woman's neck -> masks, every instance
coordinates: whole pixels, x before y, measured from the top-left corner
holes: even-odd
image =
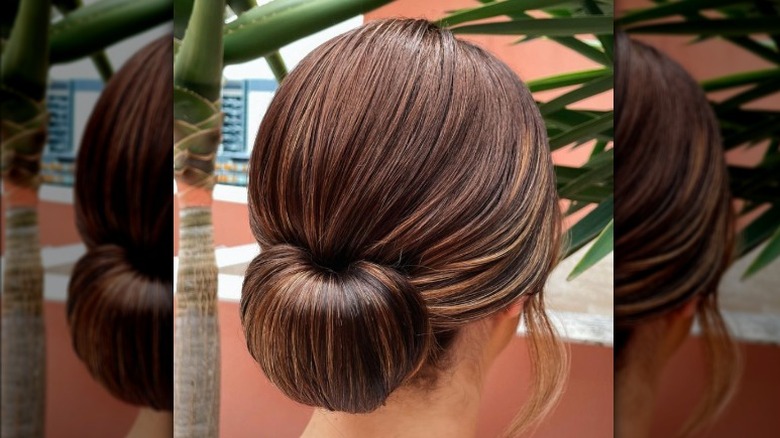
[[[145,407],[139,408],[139,413],[132,427],[126,438],[168,438],[173,436],[173,416],[171,411],[158,411]]]
[[[480,325],[462,331],[456,344],[486,345],[482,352],[475,352],[465,347],[453,356],[453,362],[447,365],[445,371],[440,371],[433,387],[411,384],[402,387],[391,394],[385,405],[368,414],[352,414],[316,409],[301,438],[357,438],[372,437],[405,438],[473,438],[476,433],[479,410],[486,375],[495,357],[502,350],[486,339],[486,329]]]
[[[691,300],[684,308],[636,326],[617,360],[615,378],[615,437],[620,438],[643,438],[650,435],[654,417],[658,388],[666,365],[677,351],[689,334],[698,300]]]
[[[617,359],[615,378],[615,438],[642,438],[650,436],[654,415],[658,388],[665,365],[677,347],[670,344],[670,326],[667,320],[660,319],[637,327]]]
[[[393,393],[384,406],[371,413],[365,414],[350,414],[342,412],[332,412],[322,409],[316,409],[301,438],[361,438],[365,437],[424,438],[438,437],[457,438],[470,438],[475,437],[482,390],[481,379],[468,378],[462,373],[458,372],[445,382],[440,379],[437,383],[437,388],[429,392],[419,388],[409,387],[402,388]]]
[[[384,406],[368,414],[352,414],[316,409],[300,438],[363,438],[367,437],[408,438],[472,438],[476,435],[479,412],[485,379],[492,364],[514,335],[519,319],[519,311],[472,324],[461,329],[450,353],[450,362],[439,372],[433,389],[423,385],[408,384],[393,392]]]
[[[654,417],[654,411],[661,366],[657,368],[653,366],[633,360],[629,360],[616,371],[615,380],[615,438],[644,438],[649,436]]]

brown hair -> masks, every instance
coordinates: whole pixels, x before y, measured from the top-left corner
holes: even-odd
[[[88,122],[78,156],[75,186],[75,210],[77,227],[87,247],[87,252],[75,265],[68,291],[67,314],[75,351],[95,378],[115,396],[127,402],[172,411],[173,312],[172,269],[173,216],[172,177],[172,38],[165,36],[148,45],[128,60],[106,85]]]
[[[734,390],[737,365],[737,353],[717,306],[717,286],[732,257],[734,242],[734,227],[727,173],[717,120],[701,88],[679,65],[653,48],[629,39],[623,32],[616,32],[616,119],[615,214],[615,328],[616,367],[621,367],[622,356],[636,326],[681,307],[695,297],[700,298],[697,313],[712,369],[709,393],[683,432],[689,434],[705,425],[721,410]]]
[[[241,316],[249,350],[272,382],[295,401],[332,410],[363,414],[377,409],[401,385],[445,366],[447,351],[462,326],[490,316],[527,296],[524,312],[535,378],[532,398],[512,428],[513,436],[547,412],[556,402],[564,380],[566,356],[545,314],[542,289],[559,255],[561,220],[544,123],[529,91],[507,66],[483,50],[424,20],[375,20],[325,43],[305,58],[280,86],[262,122],[251,158],[248,189],[251,228],[262,250],[247,269],[241,302]]]

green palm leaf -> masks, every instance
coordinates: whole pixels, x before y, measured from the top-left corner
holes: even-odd
[[[50,63],[69,62],[92,54],[110,45],[170,20],[174,0],[103,0],[72,11],[61,20],[52,25],[50,39]]]
[[[501,22],[467,25],[451,28],[452,32],[456,34],[480,34],[503,35],[550,36],[567,36],[589,34],[600,35],[613,33],[613,18],[608,16],[590,16],[586,17],[556,18],[515,20],[507,22]]]

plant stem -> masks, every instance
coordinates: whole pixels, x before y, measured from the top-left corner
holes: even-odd
[[[47,113],[44,100],[48,70],[48,34],[50,15],[50,0],[25,0],[20,3],[16,18],[8,40],[4,48],[0,89],[0,141],[2,148],[3,203],[6,207],[5,238],[5,259],[2,282],[2,337],[0,397],[2,409],[0,434],[5,438],[42,438],[44,434],[44,418],[46,370],[44,322],[42,313],[43,303],[43,271],[40,252],[37,212],[37,193],[39,182],[40,157],[46,138]]]
[[[211,193],[214,183],[214,162],[220,139],[222,116],[219,107],[222,76],[222,35],[224,0],[195,0],[188,24],[174,61],[174,172],[177,182],[181,221],[180,226],[179,268],[177,280],[174,349],[174,435],[178,438],[216,438],[219,432],[220,370],[220,351],[217,306],[217,284],[218,272],[214,255],[211,204]]]

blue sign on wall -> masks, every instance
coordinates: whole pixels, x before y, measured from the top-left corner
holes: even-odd
[[[54,80],[49,85],[47,93],[47,107],[50,114],[48,140],[44,152],[41,172],[44,183],[58,185],[72,186],[75,162],[78,152],[80,137],[103,84],[100,80],[92,79]],[[224,116],[222,140],[216,160],[216,174],[219,183],[243,186],[247,183],[246,175],[248,162],[257,127],[271,97],[277,86],[274,80],[232,80],[226,82],[223,87],[222,108]]]

